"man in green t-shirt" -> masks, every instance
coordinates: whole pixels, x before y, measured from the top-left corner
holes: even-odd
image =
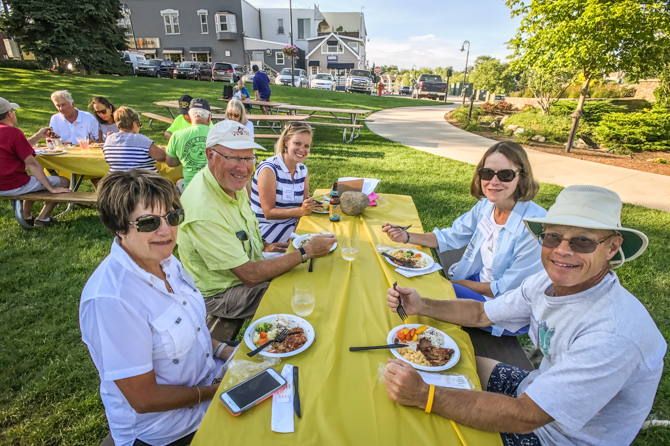
[[[170,167],[176,167],[183,164],[184,189],[187,187],[194,175],[202,169],[207,163],[205,151],[207,136],[209,132],[211,123],[210,106],[207,100],[196,98],[190,102],[188,115],[192,124],[187,128],[176,132],[169,141],[166,151],[167,155],[166,162]]]

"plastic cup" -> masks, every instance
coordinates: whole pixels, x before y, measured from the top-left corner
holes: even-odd
[[[359,240],[358,236],[354,235],[343,236],[341,243],[341,253],[344,260],[351,261],[355,260],[358,251],[359,245]]]
[[[299,281],[293,285],[292,308],[295,314],[302,317],[308,316],[313,312],[315,305],[314,285],[310,282],[304,281]]]
[[[82,150],[89,150],[89,143],[88,138],[77,138],[77,141],[79,145]]]

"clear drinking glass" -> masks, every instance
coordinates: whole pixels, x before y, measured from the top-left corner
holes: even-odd
[[[344,259],[348,261],[352,261],[356,258],[359,246],[359,239],[357,235],[347,235],[342,238],[341,243],[341,252]]]
[[[77,141],[79,145],[82,150],[89,150],[89,143],[88,138],[77,138]]]
[[[293,289],[292,302],[291,300],[293,312],[297,315],[303,317],[309,316],[313,312],[315,305],[315,300],[314,287],[312,283],[307,281],[299,281],[294,284]]]

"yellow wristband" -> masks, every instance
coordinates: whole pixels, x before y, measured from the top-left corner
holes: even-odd
[[[431,413],[434,397],[435,390],[435,386],[431,384],[429,390],[429,394],[426,406],[425,412],[427,413]]]

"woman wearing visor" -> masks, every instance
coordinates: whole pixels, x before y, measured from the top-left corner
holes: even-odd
[[[470,189],[471,195],[479,200],[471,210],[454,221],[451,227],[424,234],[409,232],[387,224],[383,229],[391,240],[398,243],[409,243],[434,248],[439,252],[467,247],[460,261],[451,266],[448,273],[457,297],[483,301],[500,295],[507,291],[517,288],[525,278],[542,270],[540,255],[541,248],[525,227],[523,218],[540,218],[546,216],[546,210],[532,201],[539,189],[539,184],[534,180],[529,160],[525,151],[519,144],[511,142],[500,142],[489,148],[477,165]],[[493,333],[499,336],[502,331],[495,327]],[[528,330],[521,329],[516,335]]]

